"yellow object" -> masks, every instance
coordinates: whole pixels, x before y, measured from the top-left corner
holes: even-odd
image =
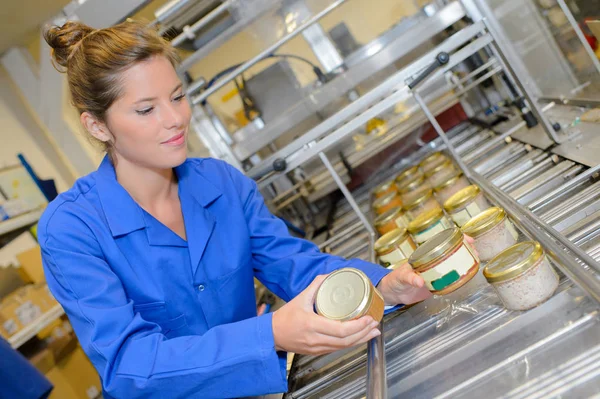
[[[471,185],[463,189],[448,199],[443,205],[445,210],[451,213],[456,210],[461,209],[476,199],[480,195],[481,191],[479,187],[475,185]]]
[[[45,283],[45,278],[42,264],[41,251],[39,246],[36,247],[21,253],[17,255],[17,260],[19,261],[20,267],[16,269],[25,283]]]
[[[380,136],[386,133],[387,131],[387,123],[383,120],[379,118],[373,118],[367,122],[366,129],[367,134],[371,134],[375,133],[377,135],[375,136]]]
[[[81,348],[77,347],[74,351],[69,354],[54,367],[44,375],[53,383],[54,387],[49,399],[74,399],[93,398],[99,396],[101,392],[101,384],[97,372]]]
[[[518,276],[526,272],[535,266],[540,259],[544,256],[544,252],[540,244],[534,241],[527,241],[515,245],[505,250],[489,261],[484,269],[483,273],[488,282],[495,283],[509,280]]]
[[[233,89],[224,95],[222,96],[221,101],[225,103],[226,102],[230,101],[232,99],[236,96],[237,96],[239,92],[237,88],[233,88]]]

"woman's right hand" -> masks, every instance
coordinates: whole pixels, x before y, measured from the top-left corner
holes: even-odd
[[[273,313],[272,325],[276,351],[286,351],[300,354],[319,355],[354,346],[364,343],[380,334],[378,323],[369,316],[365,316],[356,320],[341,322],[328,319],[315,313],[313,307],[317,291],[326,277],[322,275],[317,277],[304,291],[295,298]]]

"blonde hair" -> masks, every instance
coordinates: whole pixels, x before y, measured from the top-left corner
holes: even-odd
[[[68,84],[73,104],[80,114],[88,112],[100,121],[106,123],[106,112],[122,93],[121,74],[134,65],[155,56],[165,56],[175,68],[180,61],[176,50],[153,29],[140,22],[129,21],[107,28],[96,30],[80,22],[69,21],[60,27],[54,25],[44,30],[44,39],[50,45],[54,65],[59,71],[67,74]],[[105,144],[105,151],[109,149]]]

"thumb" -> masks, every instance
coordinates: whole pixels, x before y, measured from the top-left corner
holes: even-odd
[[[325,275],[318,275],[306,289],[299,295],[302,299],[303,304],[307,306],[312,308],[314,304],[316,299],[316,295],[318,290],[327,276]]]

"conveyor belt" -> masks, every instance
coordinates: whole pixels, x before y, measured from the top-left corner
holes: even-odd
[[[553,298],[539,307],[526,312],[514,312],[504,309],[491,287],[479,276],[453,294],[428,300],[405,311],[386,316],[385,334],[389,397],[394,398],[502,398],[588,397],[600,392],[600,320],[598,306],[563,276],[559,289]],[[452,134],[451,139],[466,163],[520,203],[532,207],[534,213],[553,226],[596,260],[600,260],[600,184],[585,166],[506,136],[466,124]],[[367,350],[363,347],[321,357],[298,356],[291,374],[289,398],[361,398],[365,396],[366,371],[365,362]],[[335,227],[355,223],[359,220],[342,204],[340,208],[340,222],[334,222],[332,232],[340,230]],[[338,246],[334,253],[343,256],[357,252],[354,247],[360,240],[350,240],[349,252]],[[362,209],[369,209],[370,199],[362,193],[359,203]],[[561,189],[578,176],[586,177],[572,188]],[[415,162],[424,155],[420,152],[411,156],[410,162]],[[371,189],[390,176],[369,183]],[[555,196],[544,197],[556,191]]]

